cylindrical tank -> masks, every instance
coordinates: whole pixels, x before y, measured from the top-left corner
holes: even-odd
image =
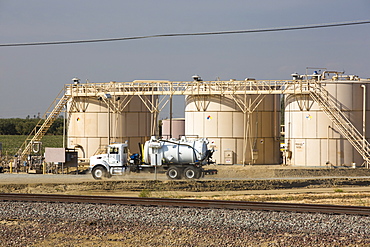
[[[185,118],[173,118],[172,121],[172,133],[170,133],[170,126],[171,122],[170,119],[166,119],[162,120],[162,137],[165,138],[180,138],[185,135]]]
[[[207,151],[207,146],[208,142],[206,139],[188,140],[184,138],[180,140],[175,139],[165,140],[158,140],[152,139],[149,141],[145,142],[144,149],[144,163],[150,163],[152,159],[151,155],[160,154],[165,161],[177,164],[194,163],[197,161],[204,159]],[[152,151],[156,149],[158,151]]]
[[[93,97],[74,98],[73,102],[69,102],[67,106],[69,114],[69,120],[67,133],[67,144],[69,148],[77,148],[80,150],[79,155],[80,158],[88,158],[111,143],[128,141],[130,152],[139,152],[139,148],[138,143],[144,143],[151,135],[150,131],[151,115],[147,108],[142,102],[139,97],[134,96],[122,112],[115,112],[101,99]],[[117,96],[113,96],[109,100],[114,101],[113,103],[118,105],[122,97]]]
[[[212,146],[214,146],[216,151],[213,155],[213,158],[217,164],[276,164],[280,163],[280,153],[279,146],[280,134],[279,130],[280,122],[280,96],[276,95],[266,95],[256,109],[250,114],[242,111],[240,107],[244,107],[241,102],[251,105],[252,110],[259,101],[256,95],[209,95],[205,96],[197,95],[186,96],[185,119],[186,123],[185,132],[186,136],[190,136],[208,138]]]
[[[287,148],[291,153],[291,157],[287,164],[299,166],[340,166],[344,165],[348,166],[356,163],[359,167],[364,160],[346,139],[328,117],[320,108],[318,104],[311,98],[307,95],[287,95],[285,98],[285,141]],[[361,133],[363,133],[363,106],[364,100],[363,93],[364,87],[367,87],[366,96],[368,99],[370,95],[369,81],[351,80],[333,80],[329,79],[321,81],[321,85],[325,88],[336,102],[340,109],[357,129]],[[369,103],[366,101],[365,115],[369,117]],[[366,136],[369,137],[370,131],[370,124],[366,128]]]

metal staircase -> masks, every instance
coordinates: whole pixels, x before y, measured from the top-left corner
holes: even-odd
[[[337,105],[335,101],[331,96],[328,91],[321,86],[320,82],[310,83],[310,95],[314,101],[318,103],[318,104],[322,110],[336,126],[340,132],[350,143],[358,152],[362,156],[364,161],[369,165],[370,159],[370,144],[345,115],[340,109]]]
[[[47,132],[54,122],[58,117],[63,109],[63,108],[67,103],[71,96],[64,94],[64,89],[59,92],[59,93],[53,102],[49,107],[42,118],[40,120],[28,136],[25,141],[19,149],[17,153],[19,159],[24,160],[27,155],[31,153],[32,145],[35,143],[39,142],[42,138]]]

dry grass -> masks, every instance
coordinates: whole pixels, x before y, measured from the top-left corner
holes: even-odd
[[[370,193],[364,192],[353,193],[339,192],[341,193],[335,192],[331,193],[313,193],[293,194],[271,195],[218,195],[210,197],[198,197],[195,199],[226,200],[254,201],[265,202],[278,202],[295,203],[318,204],[328,204],[341,205],[364,206],[370,206]]]

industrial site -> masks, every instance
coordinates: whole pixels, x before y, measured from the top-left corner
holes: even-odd
[[[298,246],[307,235],[302,225],[296,228],[291,236],[282,235],[290,221],[283,221],[289,211],[303,215],[305,221],[361,221],[355,235],[339,234],[317,224],[308,224],[316,232],[309,235],[309,244],[330,243],[341,237],[346,236],[346,244],[368,244],[368,228],[363,227],[369,214],[369,146],[366,119],[369,110],[367,99],[370,80],[324,68],[306,68],[306,74],[292,73],[292,80],[257,80],[249,77],[244,80],[207,81],[195,74],[191,81],[139,80],[131,82],[84,83],[73,77],[73,83],[66,84],[14,157],[4,168],[5,174],[1,174],[0,188],[3,208],[6,212],[13,206],[22,210],[11,213],[23,218],[22,209],[37,201],[40,212],[62,215],[70,222],[83,222],[86,231],[111,215],[70,215],[61,203],[72,203],[77,210],[87,211],[88,203],[99,204],[101,200],[116,207],[108,210],[131,210],[133,205],[138,209],[145,205],[145,210],[138,213],[140,220],[147,218],[148,211],[155,212],[157,206],[195,208],[180,217],[189,217],[193,214],[205,216],[195,217],[189,224],[206,226],[204,219],[212,218],[212,224],[219,224],[210,210],[239,210],[234,217],[239,228],[247,229],[244,213],[262,209],[264,215],[255,219],[257,235],[249,239],[250,230],[236,234],[234,223],[228,222],[217,229],[235,229],[227,239],[219,230],[210,231],[209,226],[205,228],[206,235],[199,236],[191,233],[194,229],[181,218],[181,226],[187,229],[185,240],[204,247],[210,243],[217,244],[208,236],[220,234],[224,245],[244,245],[245,238],[257,245],[256,238],[263,238],[263,242],[292,241]],[[113,228],[99,227],[97,239],[92,239],[83,232],[78,232],[75,238],[65,239],[78,226],[70,225],[56,239],[75,244],[102,243],[135,245],[139,243],[151,244],[147,239],[156,239],[153,245],[160,245],[157,238],[150,234],[138,237],[140,225],[132,224],[131,212],[127,218],[129,225],[118,223]],[[175,245],[182,242],[173,239],[183,234],[181,230],[163,231],[163,227],[173,227],[177,219],[172,219],[173,211],[160,217],[150,217],[148,232],[159,222],[162,237],[169,240],[168,245]],[[43,147],[42,139],[57,118],[62,115],[64,119],[63,148]],[[159,113],[168,106],[172,117],[173,98],[181,96],[185,100],[184,118],[159,119]],[[32,237],[32,242],[49,245],[55,243],[50,237],[53,233],[45,232],[39,237]],[[23,240],[6,233],[7,243],[24,244]],[[116,236],[119,227],[131,230],[134,236]],[[271,231],[276,231],[277,236],[259,235],[264,225]],[[0,225],[10,230],[11,220],[2,220]],[[337,213],[346,218],[335,219],[325,213]],[[43,225],[57,226],[52,218]],[[50,212],[43,205],[54,202]],[[274,221],[285,222],[279,225],[265,225]],[[211,203],[213,209],[200,209]],[[31,220],[36,220],[41,217],[34,213]],[[29,232],[33,224],[24,227]],[[311,203],[308,210],[304,207],[306,203]],[[171,218],[171,224],[166,223],[166,218]],[[337,228],[342,224],[332,222]],[[226,199],[231,205],[223,204]],[[265,217],[275,219],[266,221]],[[244,201],[241,207],[238,201]],[[203,242],[197,243],[199,237]]]
[[[2,1],[0,5],[0,82],[0,246],[8,247],[19,246],[86,246],[215,247],[252,246],[265,247],[370,246],[370,101],[369,49],[370,35],[369,2],[336,0],[320,1],[267,0],[263,1],[145,1],[52,1],[37,0],[33,1]]]
[[[240,165],[244,166],[267,165],[281,165],[291,167],[368,169],[370,158],[368,136],[370,131],[366,125],[366,119],[369,109],[366,99],[370,93],[366,90],[370,80],[323,68],[306,68],[306,74],[292,73],[292,80],[257,80],[249,77],[242,81],[233,79],[226,81],[204,81],[199,75],[194,75],[192,81],[164,81],[138,80],[131,82],[83,83],[77,78],[73,78],[73,84],[66,84],[22,146],[8,170],[32,173],[64,173],[67,168],[76,168],[77,172],[88,169],[94,178],[99,179],[132,172],[148,171],[153,172],[164,170],[169,179],[197,179],[217,173],[217,169],[208,169],[209,165]],[[64,129],[63,148],[42,148],[42,139],[57,117],[64,116]],[[181,95],[185,100],[184,118],[172,118],[172,98]],[[170,118],[159,120],[159,114],[164,107],[170,107]],[[58,169],[50,169],[58,163]]]
[[[4,214],[0,223],[5,243],[10,246],[31,243],[42,246],[55,244],[133,246],[178,246],[185,242],[190,246],[246,246],[264,244],[279,244],[319,246],[331,245],[341,239],[343,245],[364,246],[369,243],[368,232],[369,200],[369,147],[366,122],[369,79],[321,68],[306,68],[306,74],[293,73],[291,80],[258,80],[254,79],[219,81],[205,81],[195,74],[192,81],[145,81],[94,83],[83,83],[77,78],[65,86],[9,164],[5,174],[0,174],[0,205]],[[42,147],[42,138],[59,115],[64,115],[63,148]],[[159,119],[159,113],[168,104],[172,115],[172,99],[180,95],[185,99],[184,119]],[[32,234],[38,222],[43,222],[38,228],[39,235]],[[64,218],[62,226],[54,215]],[[319,222],[329,222],[328,227]],[[57,234],[46,229],[56,229]],[[9,219],[8,213],[17,219]],[[86,233],[96,231],[93,235]]]

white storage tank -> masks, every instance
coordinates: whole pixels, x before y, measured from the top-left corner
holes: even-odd
[[[183,137],[179,140],[175,139],[171,139],[167,140],[163,139],[157,140],[153,137],[152,139],[146,142],[143,149],[144,153],[144,162],[149,164],[154,159],[156,155],[160,155],[160,159],[166,162],[171,163],[181,164],[194,163],[205,158],[207,153],[207,146],[208,142],[206,139],[188,140]],[[159,161],[158,165],[162,163]],[[151,153],[155,150],[155,153]]]
[[[131,153],[139,152],[139,148],[138,143],[143,143],[151,137],[151,114],[138,96],[134,96],[121,113],[114,113],[112,109],[109,109],[106,103],[102,100],[96,97],[88,97],[74,98],[73,103],[69,102],[67,106],[69,114],[69,121],[67,129],[67,144],[69,148],[79,148],[79,158],[88,158],[111,143],[128,141]],[[114,100],[117,104],[124,97],[114,96],[109,100]],[[107,139],[110,138],[109,144]]]
[[[205,95],[207,96],[196,95],[186,96],[185,119],[185,133],[187,137],[194,136],[192,137],[207,138],[211,142],[210,146],[214,146],[216,151],[213,156],[217,164],[276,164],[280,163],[280,154],[279,145],[280,135],[279,131],[280,121],[280,96],[276,95],[267,95],[262,101],[254,112],[250,115],[249,122],[247,115],[243,113],[233,97],[243,100],[246,96],[247,102],[252,101],[258,96],[254,95],[236,95],[232,96],[228,95]]]
[[[338,129],[321,109],[317,103],[307,95],[286,95],[285,100],[285,141],[287,148],[291,153],[291,160],[288,159],[288,164],[299,166],[351,166],[354,162],[359,166],[362,164],[363,160],[359,154],[339,131]],[[322,78],[321,84],[337,102],[341,110],[357,129],[361,133],[363,133],[363,99],[364,87],[368,88],[366,91],[366,98],[369,98],[369,80],[361,80],[356,77],[343,77]],[[368,140],[370,132],[370,124],[366,128],[366,135]],[[366,116],[370,115],[368,104],[370,103],[366,102]]]

